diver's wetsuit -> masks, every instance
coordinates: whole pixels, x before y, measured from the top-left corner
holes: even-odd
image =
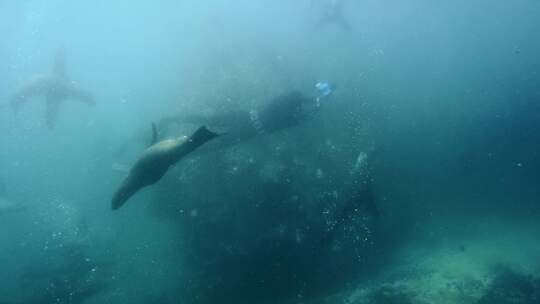
[[[194,114],[186,114],[182,113],[164,117],[157,122],[156,126],[158,134],[162,136],[168,133],[170,127],[175,124],[182,124],[205,125],[224,134],[208,145],[210,147],[202,150],[210,149],[214,149],[219,146],[224,148],[255,137],[265,133],[271,133],[295,126],[307,119],[319,109],[318,104],[318,98],[309,98],[297,91],[290,91],[290,92],[280,95],[272,99],[266,106],[259,110],[243,111],[232,111],[210,115]],[[115,151],[115,155],[122,155],[132,145],[141,141],[140,136],[134,136],[125,142]],[[149,140],[145,142],[149,144]]]
[[[218,114],[206,116],[200,115],[176,115],[163,118],[159,121],[157,126],[159,131],[167,130],[170,124],[175,123],[190,123],[198,125],[205,125],[216,128],[223,128],[226,134],[218,139],[221,143],[232,144],[252,138],[263,133],[271,133],[298,125],[301,121],[306,119],[310,115],[306,111],[306,105],[313,104],[313,100],[306,97],[297,91],[292,91],[272,99],[269,104],[264,107],[260,110],[242,111],[236,111],[223,114]]]

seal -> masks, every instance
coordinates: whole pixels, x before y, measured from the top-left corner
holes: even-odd
[[[53,129],[56,123],[58,111],[65,100],[76,100],[92,106],[96,104],[93,95],[89,92],[80,88],[77,83],[71,80],[66,70],[66,61],[64,52],[60,51],[57,55],[54,62],[52,73],[43,75],[36,76],[22,86],[11,99],[10,104],[15,113],[18,113],[22,105],[27,103],[31,98],[45,96],[46,108],[46,124],[49,129]]]
[[[171,166],[200,146],[220,135],[210,131],[204,126],[200,127],[189,137],[181,137],[159,141],[157,141],[157,130],[153,123],[153,137],[152,144],[142,154],[131,169],[119,188],[115,193],[111,201],[113,210],[120,208],[132,196],[141,189],[154,184],[162,178]]]

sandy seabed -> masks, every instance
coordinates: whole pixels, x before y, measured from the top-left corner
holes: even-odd
[[[325,304],[335,303],[352,304],[419,304],[435,303],[440,304],[504,304],[508,303],[519,304],[540,303],[540,226],[533,222],[500,222],[487,220],[477,224],[476,232],[465,237],[447,238],[434,244],[430,242],[412,242],[398,252],[395,259],[375,278],[367,282],[363,282],[355,289],[345,294],[334,295],[321,302]]]

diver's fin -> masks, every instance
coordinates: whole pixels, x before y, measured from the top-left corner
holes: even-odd
[[[344,203],[344,205],[335,218],[335,224],[328,230],[324,234],[321,239],[323,248],[330,245],[339,235],[344,229],[347,226],[356,218],[363,215],[366,215],[372,218],[379,218],[380,214],[373,195],[370,182],[369,182]]]
[[[158,140],[158,133],[157,128],[155,123],[152,123],[152,137],[151,144],[149,145],[154,145]]]
[[[363,211],[368,215],[374,217],[380,217],[380,212],[375,199],[374,195],[372,191],[371,181],[365,182],[364,189],[361,189],[354,199],[358,199],[357,203],[359,207],[362,207]]]

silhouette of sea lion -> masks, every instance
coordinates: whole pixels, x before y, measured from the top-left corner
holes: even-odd
[[[142,188],[152,185],[161,179],[168,170],[170,166],[176,163],[185,156],[193,151],[200,146],[219,135],[210,131],[204,126],[195,131],[190,137],[180,137],[157,142],[157,130],[153,123],[153,136],[152,145],[145,150],[135,164],[130,170],[128,175],[114,195],[112,201],[112,209],[115,210],[119,208],[133,195]]]
[[[45,96],[46,108],[46,124],[49,129],[54,128],[60,107],[65,100],[77,100],[90,105],[95,105],[94,97],[91,93],[80,88],[77,83],[71,80],[67,74],[65,59],[65,55],[62,51],[57,54],[53,67],[53,70],[51,74],[36,76],[22,86],[11,99],[10,104],[16,114],[22,105],[27,103],[31,98]]]

